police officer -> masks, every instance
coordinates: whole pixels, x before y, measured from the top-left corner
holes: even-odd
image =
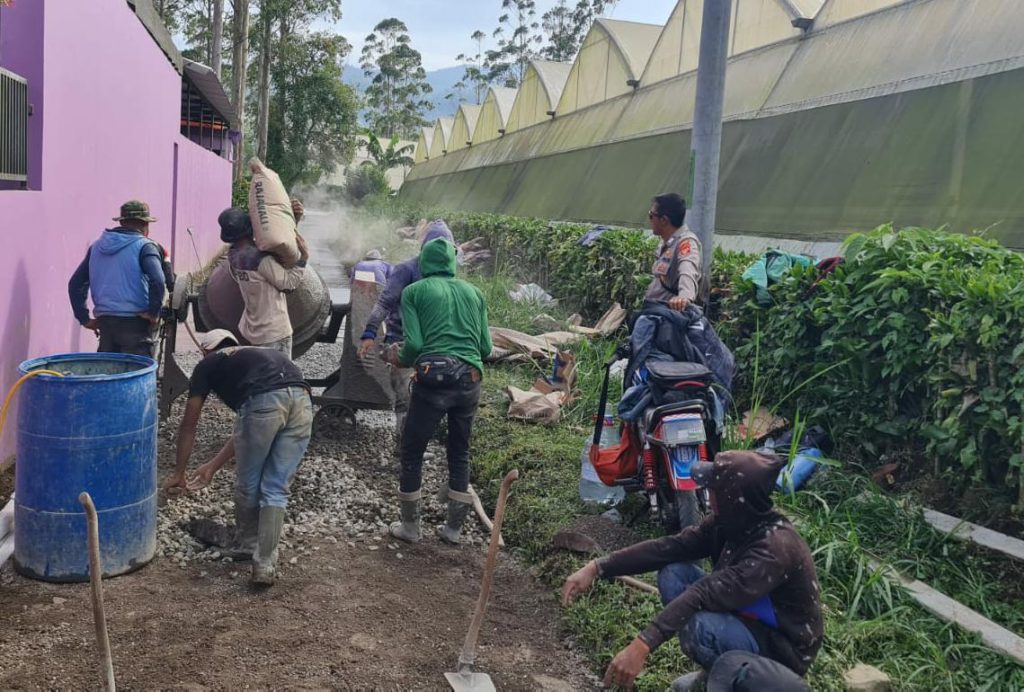
[[[686,210],[685,200],[676,193],[663,193],[654,197],[648,215],[651,231],[662,240],[652,271],[653,277],[645,295],[645,301],[664,303],[673,309],[682,311],[691,303],[696,303],[701,279],[701,248],[697,236],[684,225]]]

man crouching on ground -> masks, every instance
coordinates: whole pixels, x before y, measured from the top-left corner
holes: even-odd
[[[446,543],[457,544],[473,497],[469,493],[469,447],[472,423],[478,406],[483,368],[482,359],[492,351],[485,301],[480,291],[469,283],[455,278],[457,249],[451,242],[439,238],[424,244],[419,262],[423,279],[405,288],[401,299],[404,339],[399,352],[397,344],[387,350],[388,361],[397,367],[414,367],[415,373],[408,412],[401,438],[400,504],[401,522],[391,525],[390,534],[403,541],[416,542],[421,539],[420,508],[423,455],[430,437],[443,416],[447,413],[448,505],[446,525],[440,529],[440,536]]]
[[[313,415],[310,394],[301,372],[284,353],[270,348],[240,347],[235,337],[227,330],[214,330],[199,336],[205,358],[196,366],[190,379],[189,397],[179,431],[175,472],[164,482],[164,488],[184,487],[195,490],[205,486],[224,463],[237,455],[235,497],[236,531],[234,553],[252,555],[252,583],[267,586],[275,582],[279,541],[289,494],[290,483],[307,449],[311,435]],[[185,474],[194,445],[196,430],[203,406],[211,391],[238,414],[232,437],[214,459],[198,468],[191,481],[186,484]]]
[[[565,580],[563,602],[567,607],[576,596],[586,591],[598,577],[607,579],[658,570],[658,586],[665,608],[641,634],[612,660],[604,682],[631,689],[650,652],[677,634],[683,651],[706,671],[727,651],[744,651],[781,664],[776,677],[806,674],[822,643],[823,623],[814,563],[808,546],[789,521],[773,509],[771,494],[784,462],[774,457],[740,451],[719,453],[714,461],[693,464],[693,480],[709,490],[711,513],[700,525],[688,527],[678,534],[640,543],[588,564]],[[702,672],[684,676],[673,683],[672,690],[695,690],[705,677]],[[711,558],[713,571],[707,575],[694,561]]]

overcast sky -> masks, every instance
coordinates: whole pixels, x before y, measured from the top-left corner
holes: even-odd
[[[421,52],[425,69],[432,70],[456,65],[455,57],[461,53],[475,52],[475,46],[468,36],[479,28],[489,35],[496,26],[501,9],[501,0],[342,0],[343,17],[335,28],[353,44],[353,51],[349,58],[350,63],[357,64],[364,39],[379,21],[388,17],[397,17],[409,27],[413,47]],[[677,0],[620,0],[609,16],[618,19],[659,24],[665,24]],[[543,12],[556,4],[556,0],[536,0],[538,21]]]

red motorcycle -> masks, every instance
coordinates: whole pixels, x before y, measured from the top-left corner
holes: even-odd
[[[640,368],[634,380],[638,386],[646,386],[629,420],[622,422],[618,444],[600,448],[600,435],[606,407],[611,362],[607,364],[590,458],[601,481],[607,486],[620,486],[628,493],[644,493],[648,500],[641,510],[656,516],[666,531],[672,533],[700,522],[707,509],[706,491],[697,487],[690,473],[693,462],[713,460],[720,447],[722,431],[718,422],[720,404],[712,388],[712,374],[703,364],[683,362],[653,361]]]

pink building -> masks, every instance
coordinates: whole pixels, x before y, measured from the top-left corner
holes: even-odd
[[[159,222],[151,225],[151,237],[168,248],[179,275],[211,257],[220,247],[216,217],[231,199],[231,147],[227,132],[237,117],[218,81],[207,68],[182,60],[148,0],[17,0],[9,7],[0,7],[0,228],[3,245],[0,255],[0,396],[15,381],[17,364],[29,357],[96,348],[95,338],[74,321],[67,296],[67,281],[88,247],[111,222],[123,201],[134,198],[147,201]],[[14,448],[10,429],[0,444],[0,461]],[[28,118],[18,100],[19,91],[28,107]]]

